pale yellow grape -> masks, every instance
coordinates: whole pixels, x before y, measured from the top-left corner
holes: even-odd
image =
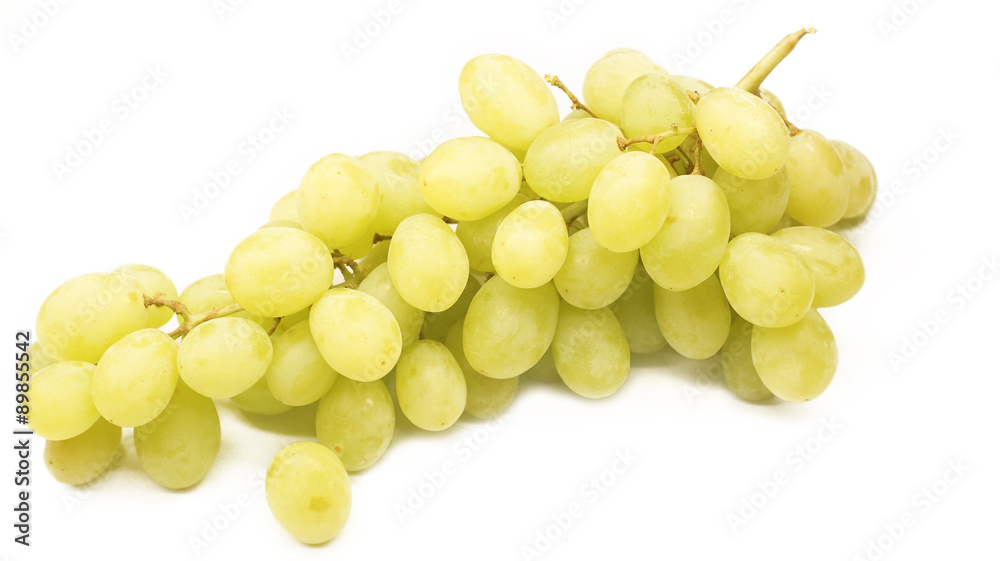
[[[586,110],[580,109],[574,109],[567,114],[562,120],[566,121],[593,117]]]
[[[781,218],[775,226],[769,233],[773,233],[774,231],[799,225],[799,224],[789,217],[787,214],[783,214]]]
[[[466,251],[471,269],[482,272],[490,273],[496,271],[492,258],[492,246],[500,222],[515,209],[530,199],[519,192],[515,197],[502,208],[486,217],[478,220],[460,222],[456,227],[455,232]]]
[[[248,389],[241,393],[230,398],[237,407],[246,412],[258,415],[277,415],[291,410],[293,407],[280,402],[274,396],[269,388],[266,375]]]
[[[849,187],[849,201],[843,218],[847,219],[859,217],[867,213],[873,204],[877,193],[877,176],[873,166],[864,154],[852,146],[842,141],[836,140],[829,140],[839,154],[844,165]]]
[[[211,310],[227,307],[236,303],[226,286],[224,274],[216,274],[199,279],[188,286],[183,290],[179,298],[192,315],[202,314]],[[239,317],[251,320],[269,330],[275,321],[271,318],[259,315],[244,310],[226,317]]]
[[[791,138],[787,168],[790,190],[787,212],[791,218],[805,225],[821,227],[831,226],[845,215],[850,195],[849,179],[839,154],[834,145],[819,133],[811,130],[803,130]]]
[[[453,230],[440,219],[432,215],[422,214],[409,217],[400,224],[390,243],[387,265],[393,284],[401,297],[412,306],[428,312],[437,312],[447,309],[456,302],[464,289],[469,275],[469,261],[463,245]]]
[[[607,164],[595,180],[590,196],[587,214],[592,234],[598,244],[612,251],[626,252],[638,249],[648,243],[663,226],[671,205],[670,176],[663,164],[656,157],[644,152],[624,152]]]
[[[773,396],[772,392],[763,384],[753,364],[751,349],[751,342],[754,326],[739,316],[734,314],[728,337],[721,351],[721,361],[724,377],[728,385],[739,398],[751,401],[760,401]]]
[[[478,419],[493,419],[505,411],[513,401],[517,391],[519,377],[499,379],[484,376],[475,370],[466,359],[463,347],[463,340],[464,320],[460,319],[452,325],[444,342],[460,366],[464,375],[466,388],[466,395],[465,412]]]
[[[658,73],[669,75],[665,70],[642,53],[632,49],[620,48],[608,52],[591,66],[584,79],[582,92],[585,105],[600,118],[613,123],[618,123],[621,112],[621,102],[626,89],[637,77],[650,73]]]
[[[302,543],[316,545],[328,542],[338,535],[345,525],[350,514],[352,499],[349,479],[343,464],[332,451],[323,445],[311,442],[297,442],[283,448],[275,457],[268,469],[265,482],[265,493],[267,502],[273,516],[286,531]]]
[[[385,384],[382,380],[359,382],[345,378],[340,380],[320,401],[316,416],[316,430],[319,443],[330,449],[339,457],[347,471],[360,471],[374,464],[387,450],[395,430],[395,408]]]
[[[289,192],[282,196],[273,206],[269,215],[269,221],[285,220],[299,223],[299,215],[298,211],[299,199],[299,194],[297,189]]]
[[[37,341],[29,345],[27,352],[28,356],[29,370],[31,376],[49,366],[59,361],[54,357]]]
[[[458,320],[464,318],[475,295],[483,284],[474,277],[470,276],[465,289],[457,302],[443,312],[425,314],[423,329],[424,338],[445,342],[448,332],[453,324]]]
[[[790,245],[769,236],[757,233],[747,233],[736,237],[729,244],[719,267],[719,279],[732,308],[747,321],[755,325],[767,327],[784,327],[799,321],[809,310],[813,302],[815,283],[812,274],[802,259]]]
[[[179,378],[177,363],[178,346],[172,338],[160,330],[150,328],[131,333],[112,345],[97,364],[92,381],[92,394],[95,405],[103,418],[121,427],[135,427],[149,422],[162,412],[173,394]]]
[[[558,324],[552,344],[554,363],[561,379],[573,392],[588,398],[602,398],[614,393],[624,384],[630,369],[630,355],[626,336],[614,314],[607,307],[596,310],[582,310],[562,301],[560,307]]]
[[[501,54],[484,54],[471,59],[462,70],[459,79],[459,93],[463,107],[474,125],[495,140],[518,150],[527,150],[533,140],[543,131],[559,122],[559,110],[554,96],[550,88],[534,70],[519,60]]]
[[[310,167],[300,184],[298,206],[299,222],[306,232],[318,237],[331,251],[354,242],[369,232],[377,213],[380,195],[377,183],[357,158],[339,154],[331,154],[321,159]]]
[[[152,266],[135,264],[118,267],[114,272],[126,274],[134,279],[140,286],[144,294],[153,297],[162,294],[169,299],[174,300],[178,299],[178,293],[175,285],[164,272]],[[170,321],[174,314],[170,308],[166,307],[151,306],[147,308],[149,316],[147,327],[158,328]]]
[[[773,108],[783,119],[787,119],[786,111],[780,99],[772,92],[764,88],[759,88],[759,96]]]
[[[355,241],[337,248],[340,253],[356,260],[359,260],[367,256],[373,250],[376,231],[372,226],[364,235]]]
[[[463,338],[463,347],[466,357],[475,370],[486,376],[494,378],[511,378],[525,372],[539,360],[549,346],[555,333],[559,310],[559,296],[553,285],[548,284],[532,289],[520,289],[509,284],[500,277],[496,276],[486,282],[473,298],[464,321]]]
[[[33,375],[28,393],[30,408],[28,419],[30,428],[38,435],[48,440],[65,440],[79,435],[88,429],[101,417],[94,403],[91,392],[94,365],[80,361],[68,361],[54,364]]]
[[[677,82],[663,73],[651,73],[642,75],[629,84],[623,94],[620,118],[622,129],[627,137],[631,138],[648,135],[654,135],[694,126],[694,105],[689,98],[686,90]],[[666,137],[656,145],[656,153],[668,152],[679,146],[688,135],[684,134]],[[652,149],[652,143],[639,143],[638,146],[648,151]]]
[[[304,321],[308,321],[311,309],[312,308],[307,308],[289,316],[283,317],[270,335],[272,342],[289,330],[292,327]]]
[[[98,273],[80,276],[65,282],[47,297],[40,309],[36,322],[39,343],[54,357],[63,360],[96,363],[107,349],[115,342],[129,333],[147,327],[149,323],[149,314],[145,306],[142,288],[133,278],[121,273]]]
[[[851,243],[840,235],[825,229],[807,226],[800,226],[780,230],[770,235],[791,246],[798,254],[812,273],[815,283],[815,292],[812,306],[817,308],[835,306],[847,301],[861,289],[865,279],[865,271],[861,256]]]
[[[371,252],[362,259],[360,263],[363,266],[372,269],[380,264],[387,263],[389,246],[391,240],[383,240],[374,244]]]
[[[419,177],[420,163],[404,154],[390,151],[377,151],[363,155],[359,159],[379,186],[380,201],[374,223],[374,231],[383,235],[391,235],[402,220],[415,214],[434,214],[435,212],[423,197],[420,190]]]
[[[292,406],[300,406],[309,404],[321,399],[338,380],[338,374],[325,360],[317,347],[310,330],[309,322],[302,322],[291,328],[273,343],[273,358],[265,375],[270,392],[279,402]]]
[[[714,88],[712,85],[700,79],[683,75],[671,74],[671,78],[687,91],[693,91],[701,95]]]
[[[288,228],[270,228],[256,231],[237,245],[227,261],[225,272],[226,286],[234,299],[251,313],[269,317],[280,317],[293,314],[306,308],[330,287],[334,274],[334,266],[330,252],[318,238],[301,230]]]
[[[292,221],[288,220],[274,220],[266,223],[257,229],[276,228],[285,228],[302,229],[301,225],[297,222]]]
[[[630,284],[624,293],[610,307],[618,320],[626,336],[630,351],[637,354],[646,354],[655,352],[663,348],[667,344],[658,326],[655,312],[654,293],[655,284],[640,263],[636,270]]]
[[[810,310],[798,323],[780,328],[754,327],[752,338],[752,357],[754,366],[762,381],[770,391],[783,400],[799,402],[814,399],[827,388],[836,370],[838,359],[838,351],[832,331],[816,310]]]
[[[528,184],[526,180],[522,179],[521,185],[519,189],[519,195],[524,197],[528,200],[533,200],[541,198],[538,194],[534,192]],[[515,201],[516,199],[519,197],[515,197]]]
[[[730,306],[717,277],[713,274],[700,284],[685,291],[671,291],[658,287],[654,288],[655,317],[660,331],[670,346],[681,355],[693,359],[706,359],[716,354],[722,347],[728,337],[731,320]]]
[[[243,318],[223,317],[206,322],[196,327],[184,337],[177,354],[177,365],[180,377],[193,391],[210,398],[229,398],[249,389],[265,374],[272,361],[273,347],[267,333],[258,324]]]
[[[150,423],[135,428],[133,433],[135,449],[143,469],[148,476],[159,484],[171,489],[184,489],[199,483],[209,472],[217,456],[221,442],[221,429],[217,409],[212,400],[197,393],[183,383],[179,383],[172,398],[164,411]]]
[[[564,263],[568,249],[568,234],[564,218],[557,208],[547,201],[538,200],[527,202],[515,209],[499,223],[492,247],[492,260],[499,276],[512,285],[521,288],[535,288],[550,282]]]
[[[391,311],[374,297],[360,291],[336,287],[328,292],[312,306],[309,321],[310,330],[320,352],[328,364],[342,376],[358,381],[372,381],[381,378],[395,366],[402,348],[402,339],[399,326]]]
[[[735,236],[747,232],[769,233],[773,230],[785,212],[789,196],[789,184],[785,167],[772,176],[761,180],[752,180],[733,175],[721,168],[714,173],[712,178],[725,194],[730,212],[731,234]]]
[[[662,226],[653,238],[640,249],[641,258],[647,272],[659,286],[671,290],[685,290],[698,285],[710,276],[719,265],[729,240],[730,226],[729,208],[722,190],[711,180],[704,176],[686,175],[670,181],[670,210]]]
[[[489,139],[478,137],[463,137],[444,142],[432,151],[423,162],[419,174],[420,189],[425,200],[438,213],[460,220],[476,220],[486,217],[506,205],[519,191],[521,182],[521,166],[517,159],[504,147]]]
[[[578,119],[560,123],[542,133],[529,148],[524,160],[524,176],[531,189],[540,196],[554,202],[573,202],[586,199],[589,195],[593,182],[606,164],[620,154],[616,141],[623,133],[613,124],[600,119]]]
[[[552,350],[550,346],[539,361],[527,371],[524,375],[539,381],[548,383],[557,382],[562,382],[556,369],[552,355]]]
[[[601,246],[595,241],[590,227],[574,233],[569,239],[569,249],[565,262],[554,278],[555,287],[564,300],[577,307],[585,309],[595,309],[608,306],[624,293],[632,280],[639,258],[639,252],[635,250],[621,253],[611,251]]]
[[[408,304],[398,293],[391,280],[387,264],[382,264],[373,269],[359,285],[358,290],[374,297],[384,304],[392,313],[400,328],[403,346],[407,346],[418,339],[424,320],[425,312]]]
[[[730,87],[714,88],[703,95],[695,107],[695,123],[705,149],[721,167],[735,175],[749,179],[763,179],[777,173],[789,158],[789,137],[786,126],[778,112],[760,98],[741,89]]]
[[[50,474],[59,482],[70,485],[82,485],[92,481],[104,473],[120,455],[122,428],[112,424],[103,419],[98,419],[91,427],[81,434],[67,440],[50,440],[45,443],[44,460]]]
[[[455,358],[444,344],[431,340],[421,340],[404,349],[397,364],[395,384],[397,398],[402,412],[415,426],[430,431],[445,430],[457,421],[465,409],[467,388],[463,371]]]

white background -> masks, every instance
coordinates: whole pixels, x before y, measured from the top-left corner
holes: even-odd
[[[503,52],[560,77],[577,92],[590,63],[610,48],[629,46],[643,50],[673,72],[699,76],[717,85],[732,84],[781,37],[807,23],[817,27],[765,84],[782,98],[794,123],[852,143],[868,155],[879,172],[882,196],[865,224],[846,233],[866,259],[868,283],[853,301],[824,313],[839,339],[840,367],[830,389],[813,403],[749,405],[733,397],[711,363],[693,364],[669,352],[635,359],[631,379],[615,397],[593,403],[560,387],[526,383],[499,427],[464,420],[445,434],[424,434],[402,422],[390,450],[374,468],[353,476],[354,510],[340,538],[320,548],[303,547],[282,531],[267,509],[259,480],[277,449],[312,435],[308,413],[287,419],[272,433],[220,401],[224,440],[217,463],[205,482],[186,492],[166,492],[142,475],[128,436],[119,468],[83,490],[59,485],[44,471],[41,439],[34,440],[31,549],[13,544],[13,437],[0,458],[0,559],[54,559],[89,551],[94,558],[193,558],[192,536],[207,540],[200,559],[290,557],[335,559],[437,558],[446,559],[523,559],[552,521],[577,501],[583,510],[541,555],[547,559],[661,558],[694,559],[856,559],[995,558],[1000,499],[996,353],[1000,291],[981,262],[998,257],[996,156],[999,9],[993,3],[893,0],[810,3],[772,0],[689,2],[563,1],[564,21],[554,21],[560,2],[400,2],[401,9],[350,58],[343,50],[388,2],[245,2],[220,16],[214,2],[70,2],[49,19],[37,15],[43,2],[5,1],[0,9],[0,116],[0,248],[8,370],[15,330],[32,328],[37,307],[51,290],[70,277],[138,261],[167,270],[179,287],[221,270],[232,246],[266,220],[272,201],[294,188],[311,162],[332,151],[358,155],[381,148],[416,153],[446,138],[477,133],[460,115],[456,83],[462,64],[479,53]],[[242,171],[189,221],[179,210],[234,158]],[[70,172],[59,176],[52,168],[104,118],[114,129]],[[457,469],[413,514],[400,521],[396,507],[448,461]],[[295,116],[251,162],[239,148],[283,107]],[[116,99],[141,84],[149,67],[167,74],[126,116]],[[618,452],[636,458],[602,493],[583,486],[612,466]],[[13,428],[13,377],[2,386],[2,426]],[[780,471],[788,477],[766,500],[754,495]],[[915,339],[919,348],[895,368],[890,356]],[[763,505],[732,528],[745,498]],[[49,20],[22,43],[24,19]],[[909,513],[914,525],[888,531]],[[977,292],[960,297],[959,284]]]

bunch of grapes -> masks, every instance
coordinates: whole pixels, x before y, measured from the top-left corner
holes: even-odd
[[[214,400],[227,399],[254,415],[275,415],[316,402],[317,442],[296,442],[278,453],[267,474],[266,495],[273,514],[286,530],[304,543],[324,543],[338,534],[349,516],[351,496],[347,473],[366,469],[385,453],[396,427],[395,403],[413,425],[432,432],[449,428],[464,413],[486,420],[506,410],[515,395],[521,374],[557,382],[587,399],[613,395],[627,379],[631,353],[652,353],[668,345],[687,358],[707,359],[721,353],[726,382],[744,400],[810,401],[826,389],[838,365],[835,337],[816,309],[838,305],[855,295],[865,279],[860,255],[846,239],[824,228],[864,214],[873,202],[877,182],[870,162],[853,147],[788,123],[780,101],[760,83],[809,29],[788,35],[735,86],[714,88],[701,80],[670,74],[641,52],[614,49],[591,66],[583,84],[583,103],[556,77],[544,78],[516,59],[493,54],[476,57],[460,72],[459,93],[471,121],[488,136],[447,140],[420,162],[395,152],[325,156],[308,170],[299,187],[276,202],[268,223],[236,246],[222,273],[196,281],[180,293],[158,268],[135,265],[72,279],[56,289],[40,308],[32,363],[30,425],[47,440],[45,461],[58,481],[83,485],[107,470],[119,448],[123,427],[133,428],[136,453],[147,475],[169,489],[188,488],[205,478],[220,448],[221,430]],[[550,84],[567,92],[573,110],[562,120]],[[161,328],[176,316],[178,327],[169,333]]]

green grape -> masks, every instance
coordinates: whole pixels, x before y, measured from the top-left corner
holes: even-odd
[[[374,238],[376,234],[376,230],[373,226],[362,237],[355,241],[337,248],[340,253],[356,260],[359,260],[367,256],[374,249]]]
[[[347,471],[360,471],[374,464],[387,450],[395,430],[395,408],[384,381],[360,382],[342,378],[320,401],[316,416],[316,430],[319,443],[332,450],[339,458]]]
[[[790,217],[805,225],[821,227],[829,226],[839,221],[844,215],[849,201],[850,191],[849,179],[839,154],[833,144],[820,134],[811,130],[803,130],[791,138],[787,168],[790,190],[787,211]]]
[[[626,336],[613,313],[607,308],[595,310],[582,310],[564,302],[560,306],[558,324],[552,344],[554,364],[561,379],[573,392],[588,398],[601,398],[615,393],[623,384],[628,376],[630,368],[630,353]]]
[[[368,268],[369,270],[373,269],[379,265],[387,262],[389,246],[391,240],[383,240],[374,244],[370,253],[363,258],[360,262],[361,266]]]
[[[290,220],[285,220],[275,220],[267,222],[258,229],[277,228],[285,228],[302,229],[301,224]]]
[[[787,116],[785,108],[779,98],[772,92],[764,88],[759,88],[759,97],[769,104],[784,120],[787,120]]]
[[[29,372],[31,376],[49,366],[59,361],[54,357],[37,341],[29,344],[28,353]]]
[[[561,122],[541,134],[529,148],[524,160],[524,176],[531,189],[543,198],[555,202],[576,202],[588,198],[592,184],[606,164],[621,154],[616,141],[623,133],[613,124],[600,119],[579,119]]]
[[[655,312],[654,293],[654,283],[640,263],[629,285],[625,291],[610,307],[618,320],[626,336],[630,351],[637,354],[646,354],[655,352],[661,349],[667,344],[658,326]]]
[[[151,422],[134,429],[134,445],[142,468],[149,477],[161,485],[170,489],[184,489],[199,483],[207,475],[217,456],[221,442],[221,426],[215,404],[211,399],[197,393],[183,383],[178,383],[174,394],[165,410]]]
[[[378,184],[358,159],[341,154],[331,154],[321,159],[310,167],[300,185],[298,206],[299,222],[306,232],[318,237],[331,251],[356,241],[369,232],[376,216],[380,197]]]
[[[149,323],[149,313],[146,309],[141,285],[132,278],[120,273],[90,274],[71,279],[59,287],[46,298],[39,311],[36,322],[39,343],[55,358],[67,361],[82,361],[96,364],[108,347],[129,333],[145,328]]]
[[[383,235],[392,235],[402,220],[415,214],[435,214],[435,212],[423,197],[418,179],[419,175],[420,163],[406,155],[390,151],[375,151],[358,158],[379,186],[380,201],[374,222],[374,231]]]
[[[595,241],[590,228],[585,228],[573,234],[569,239],[569,248],[565,262],[554,278],[555,287],[563,299],[576,307],[586,309],[595,309],[608,306],[624,293],[632,279],[639,259],[639,252],[635,250],[621,253],[614,252],[604,248]]]
[[[837,140],[829,140],[840,156],[844,165],[849,187],[848,205],[843,218],[847,219],[859,217],[867,213],[875,201],[877,190],[877,177],[874,168],[869,160],[858,150],[845,142]]]
[[[297,189],[284,194],[273,206],[269,215],[269,220],[274,221],[285,220],[300,223],[298,208],[299,202],[299,193]]]
[[[500,222],[515,209],[530,199],[519,192],[515,197],[502,208],[486,217],[478,220],[460,222],[456,227],[455,232],[466,251],[471,269],[487,273],[497,272],[492,259],[492,246]]]
[[[676,74],[672,74],[671,78],[681,86],[686,91],[693,91],[701,95],[703,95],[715,87],[700,79]]]
[[[547,383],[558,382],[562,382],[556,369],[552,355],[551,345],[545,352],[541,359],[524,374],[525,375],[535,380]]]
[[[474,277],[470,276],[465,288],[457,302],[443,312],[425,314],[423,329],[424,338],[445,342],[449,330],[454,323],[465,316],[474,297],[482,285],[480,281]]]
[[[685,291],[669,291],[658,286],[654,288],[655,315],[660,332],[673,349],[683,356],[693,359],[707,359],[716,354],[722,347],[728,337],[731,320],[730,307],[718,278],[713,274],[700,284]]]
[[[747,232],[770,233],[784,214],[789,196],[789,186],[787,173],[784,167],[773,176],[760,180],[745,179],[731,174],[720,167],[714,174],[712,178],[725,194],[730,212],[731,234],[735,236]]]
[[[502,208],[519,192],[521,181],[520,164],[514,156],[502,146],[489,139],[478,137],[463,137],[444,142],[429,154],[420,168],[419,179],[422,195],[429,205],[439,213],[463,221],[481,219]]]
[[[304,321],[308,321],[311,309],[312,308],[306,308],[294,314],[280,318],[280,321],[271,333],[270,338],[273,342],[275,341],[292,327]]]
[[[397,364],[395,384],[397,399],[403,414],[416,426],[427,431],[441,431],[453,425],[460,417],[466,406],[466,381],[459,363],[444,344],[430,340],[420,340],[404,349]]]
[[[323,445],[311,442],[297,442],[283,448],[275,457],[268,469],[265,484],[265,495],[272,514],[285,530],[302,543],[316,545],[330,541],[338,535],[345,525],[350,514],[352,498],[349,479],[343,464],[332,451]]]
[[[772,233],[779,230],[799,225],[799,224],[789,217],[787,214],[783,214],[781,218],[772,230],[767,233]]]
[[[859,253],[848,240],[837,234],[826,229],[806,226],[782,229],[771,235],[791,246],[798,254],[811,272],[815,282],[815,292],[812,306],[817,308],[835,306],[847,301],[859,291],[864,283],[865,275],[863,263]]]
[[[130,276],[138,283],[144,294],[153,297],[162,294],[169,299],[176,300],[179,296],[175,285],[162,271],[152,266],[133,264],[117,268],[114,272]],[[151,306],[147,309],[149,316],[147,327],[158,328],[168,323],[175,313],[170,308],[166,307]]]
[[[724,377],[727,383],[736,395],[742,399],[750,401],[760,401],[773,396],[772,392],[763,384],[753,364],[751,349],[751,340],[754,326],[746,321],[738,315],[734,315],[727,339],[722,349],[721,356],[721,361]]]
[[[550,282],[565,262],[568,249],[568,234],[564,218],[557,208],[547,201],[539,200],[524,203],[505,217],[499,224],[492,247],[492,260],[499,276],[512,285],[521,288],[536,288]]]
[[[473,298],[464,321],[463,334],[463,347],[467,359],[474,369],[486,376],[493,378],[512,378],[525,372],[539,360],[551,343],[557,325],[559,296],[552,283],[533,289],[523,289],[512,286],[497,275],[487,281]]]
[[[79,435],[88,429],[101,417],[95,405],[91,393],[94,365],[80,361],[69,361],[54,364],[38,372],[32,377],[28,395],[31,408],[28,417],[30,428],[38,435],[48,440],[65,440]]]
[[[621,103],[626,89],[636,78],[649,73],[660,73],[667,76],[669,73],[642,53],[632,49],[620,48],[608,52],[591,66],[586,75],[583,84],[583,95],[586,105],[600,118],[613,123],[618,123],[621,112]]]
[[[522,179],[521,185],[519,189],[519,196],[515,196],[516,201],[520,196],[525,198],[527,200],[536,200],[542,197],[533,191],[527,182],[526,179]]]
[[[258,415],[277,415],[291,410],[293,407],[280,402],[273,395],[268,385],[267,377],[264,376],[248,389],[241,393],[230,398],[237,407],[246,412]]]
[[[77,436],[64,440],[50,440],[45,443],[44,458],[47,469],[57,481],[70,485],[81,485],[91,482],[106,472],[120,455],[122,431],[121,427],[112,424],[100,418],[89,429]]]
[[[403,347],[407,346],[418,339],[424,320],[425,312],[408,304],[398,293],[391,280],[387,264],[382,264],[373,269],[359,285],[358,290],[376,298],[390,310],[398,323],[401,333]]]
[[[478,419],[491,419],[497,417],[507,409],[514,399],[518,385],[518,377],[499,379],[484,376],[475,370],[469,363],[464,353],[463,344],[464,319],[460,319],[452,325],[447,335],[445,344],[459,365],[464,375],[466,390],[465,412]]]
[[[230,294],[239,304],[252,313],[268,317],[280,317],[296,313],[309,306],[330,287],[334,274],[334,266],[330,252],[319,239],[301,230],[286,228],[271,228],[256,231],[237,245],[226,264],[225,281]]]
[[[292,406],[300,406],[310,404],[322,398],[337,381],[339,375],[324,359],[313,339],[309,322],[301,322],[291,328],[273,343],[273,358],[265,375],[270,392],[279,402]]]
[[[401,297],[412,306],[428,312],[440,312],[454,304],[463,291],[469,275],[469,261],[463,245],[451,228],[436,216],[422,214],[409,217],[402,222],[391,240],[387,264],[392,282]]]
[[[363,292],[342,288],[336,288],[329,291],[313,305],[309,320],[310,330],[320,352],[329,365],[343,376],[353,380],[366,382],[380,379],[395,366],[402,348],[402,340],[400,328],[391,311],[374,297]]]
[[[222,317],[201,324],[185,335],[177,353],[177,365],[180,377],[186,385],[199,394],[212,398],[228,398],[244,392],[256,383],[266,372],[273,358],[273,347],[267,333],[257,324],[244,318]]]
[[[698,285],[710,276],[716,269],[725,252],[730,232],[730,219],[728,205],[723,191],[711,180],[703,176],[686,175],[670,181],[670,209],[665,222],[653,238],[640,249],[641,259],[648,273],[659,286],[671,290],[686,290]]]
[[[123,427],[134,427],[148,423],[160,414],[167,405],[174,392],[179,377],[177,363],[178,346],[170,336],[156,329],[148,328],[127,335],[109,348],[96,366],[91,384],[94,403],[103,418],[116,425]]]
[[[561,121],[567,121],[588,118],[593,117],[586,110],[582,109],[574,109],[567,114]]]
[[[815,309],[808,311],[800,321],[790,326],[775,328],[754,327],[751,346],[753,364],[762,381],[770,391],[783,400],[798,402],[806,401],[816,398],[828,387],[836,370],[838,359],[837,347],[832,331]]]
[[[224,274],[218,274],[202,278],[191,284],[183,290],[179,298],[184,304],[192,315],[202,314],[212,310],[226,307],[236,303],[226,286]],[[249,311],[244,310],[226,317],[239,317],[253,321],[265,329],[270,329],[273,325],[274,319],[250,313]]]
[[[499,54],[485,54],[474,58],[465,65],[459,79],[459,92],[463,107],[474,125],[498,142],[519,150],[527,150],[534,139],[543,131],[559,122],[559,110],[550,88],[534,70],[519,60]]]
[[[645,152],[624,152],[605,166],[595,181],[590,196],[587,214],[592,234],[598,244],[612,251],[626,252],[638,249],[651,241],[663,225],[671,205],[670,175],[657,158]]]
[[[694,126],[694,106],[687,94],[687,90],[669,76],[655,72],[640,76],[630,83],[623,93],[620,121],[624,132],[630,138],[664,133],[679,128],[689,128]],[[680,146],[687,135],[676,135],[665,138],[656,145],[656,153],[668,152]],[[652,149],[651,143],[638,143],[638,148],[648,152]]]
[[[789,136],[786,126],[778,112],[760,98],[741,89],[730,87],[719,87],[706,92],[695,106],[695,123],[705,149],[722,168],[735,175],[749,179],[764,179],[778,172],[789,158]]]
[[[813,276],[802,259],[790,245],[766,235],[755,233],[747,233],[736,237],[729,244],[719,267],[719,278],[726,295],[734,310],[747,321],[755,325],[767,327],[784,327],[799,321],[809,310],[813,301],[815,285]]]

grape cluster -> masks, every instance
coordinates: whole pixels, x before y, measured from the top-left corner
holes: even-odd
[[[119,449],[123,427],[132,428],[140,465],[153,480],[170,489],[190,488],[207,476],[221,444],[220,422],[213,400],[228,399],[255,415],[277,415],[315,402],[317,443],[297,442],[280,451],[267,472],[266,496],[274,516],[288,532],[307,544],[327,542],[341,532],[351,508],[348,473],[368,468],[386,452],[396,426],[396,404],[411,424],[428,431],[446,430],[464,413],[483,419],[497,416],[512,403],[521,374],[562,384],[583,397],[598,398],[614,394],[628,378],[631,353],[652,353],[668,345],[684,357],[703,360],[720,354],[727,383],[741,399],[811,400],[826,389],[837,367],[834,335],[816,309],[841,304],[858,292],[865,277],[860,255],[848,241],[825,227],[865,214],[875,197],[876,179],[872,166],[857,149],[788,123],[779,100],[759,84],[808,30],[788,35],[734,87],[714,88],[700,80],[670,74],[639,51],[618,48],[596,61],[584,78],[582,103],[555,76],[545,79],[517,59],[493,54],[476,57],[460,72],[459,91],[470,120],[488,136],[447,140],[420,162],[395,152],[326,156],[309,168],[298,189],[279,199],[267,223],[235,247],[222,273],[198,280],[179,293],[166,275],[153,267],[134,265],[68,280],[45,300],[37,318],[38,341],[32,350],[31,427],[48,441],[44,458],[56,480],[82,485],[106,471]],[[568,93],[574,109],[562,120],[550,84]],[[170,332],[160,329],[176,316],[178,327]]]

